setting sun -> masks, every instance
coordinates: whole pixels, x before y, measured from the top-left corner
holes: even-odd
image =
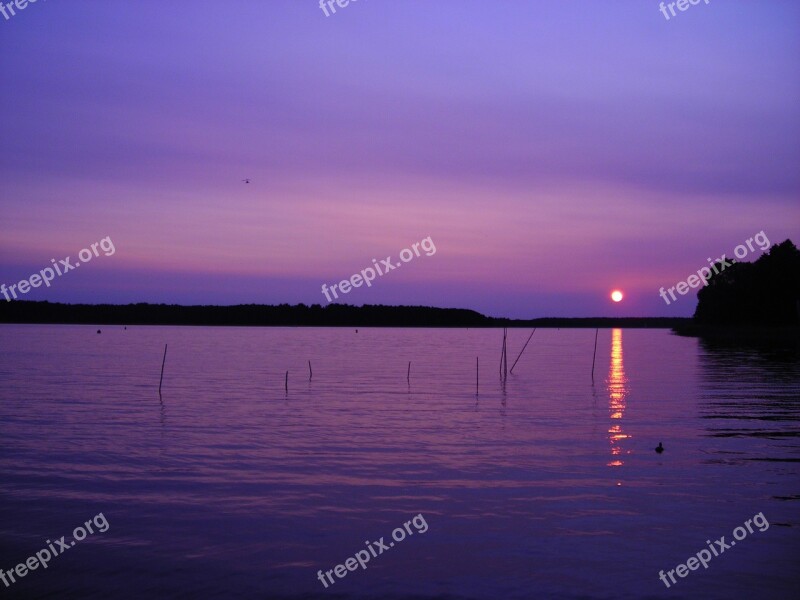
[[[611,299],[615,302],[620,302],[623,298],[623,294],[622,292],[618,290],[614,290],[611,294]]]

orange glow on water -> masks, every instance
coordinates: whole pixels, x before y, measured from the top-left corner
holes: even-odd
[[[611,356],[607,387],[609,395],[609,409],[612,422],[608,430],[611,453],[615,460],[609,462],[608,466],[616,467],[624,465],[623,460],[616,458],[630,451],[623,451],[622,442],[631,437],[623,431],[621,422],[626,408],[626,397],[628,393],[627,380],[624,370],[623,360],[622,329],[612,329],[612,335]]]

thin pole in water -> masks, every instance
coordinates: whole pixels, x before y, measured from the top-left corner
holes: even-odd
[[[308,361],[309,371],[309,381],[311,381],[313,374],[311,366],[310,360]]]
[[[160,379],[159,386],[159,395],[161,395],[161,390],[162,386],[164,369],[166,356],[167,352],[167,344],[165,344],[165,348],[164,355],[162,361],[162,366]]]
[[[503,345],[501,342],[501,353],[499,369],[499,373],[502,375],[502,371],[503,353]]]
[[[528,339],[522,349],[517,358],[514,362],[510,370],[511,373],[513,373],[513,369],[522,355],[529,342],[536,330],[536,328],[534,328]]]
[[[597,340],[599,329],[596,329],[596,335],[595,339],[593,356],[592,371],[591,375],[592,381],[593,382],[594,381],[593,376],[594,369],[595,365],[596,350],[597,344]]]
[[[288,392],[288,373],[289,371],[287,369],[285,376],[285,391]]]
[[[508,371],[507,358],[507,329],[504,328],[503,356],[503,364],[504,372],[503,376],[504,382],[507,378]]]
[[[506,346],[506,330],[504,327],[503,332],[503,338],[501,346],[501,356],[499,370],[501,377],[503,372],[503,365],[505,356]]]
[[[479,391],[479,358],[480,357],[476,356],[476,395],[478,395]]]
[[[410,386],[410,374],[411,362],[410,360],[408,364],[407,377],[407,382]]]

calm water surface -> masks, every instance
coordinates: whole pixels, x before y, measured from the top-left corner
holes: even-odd
[[[102,327],[30,326],[0,326],[0,568],[8,570],[101,512],[110,524],[7,588],[0,583],[0,597],[17,598],[737,598],[796,598],[800,591],[800,363],[796,352],[714,349],[663,330],[600,330],[593,384],[591,379],[594,330],[538,330],[504,387],[498,376],[502,332],[495,330],[261,328]],[[668,589],[657,577],[724,535],[760,512],[770,522]],[[316,577],[347,559],[420,513],[428,525],[356,570],[326,589]],[[508,353],[512,363],[530,332],[511,330]],[[169,344],[161,399],[157,391],[164,344]],[[476,357],[480,358],[479,392],[476,396]],[[653,452],[660,441],[667,452]]]

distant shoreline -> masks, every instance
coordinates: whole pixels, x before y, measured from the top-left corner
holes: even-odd
[[[139,303],[123,305],[101,304],[96,305],[22,301],[0,302],[0,324],[76,324],[111,325],[233,326],[385,327],[426,328],[438,327],[447,328],[461,327],[484,328],[508,327],[513,328],[610,328],[614,327],[670,329],[691,323],[691,318],[651,317],[539,318],[526,320],[488,317],[472,310],[415,306],[366,305],[359,307],[341,304],[321,305],[273,305],[193,306]]]

